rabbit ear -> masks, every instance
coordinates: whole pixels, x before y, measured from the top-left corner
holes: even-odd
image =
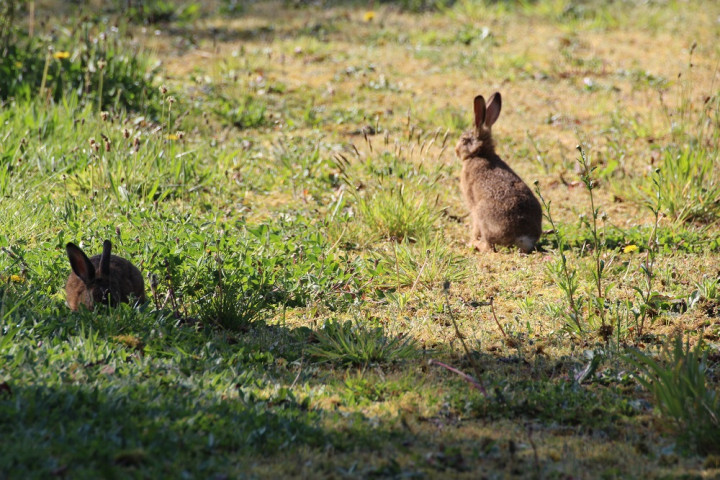
[[[485,119],[485,126],[489,129],[495,123],[498,118],[500,114],[502,104],[500,92],[495,92],[490,98],[487,107],[487,113]]]
[[[72,243],[68,243],[66,246],[66,250],[73,272],[88,286],[95,278],[95,268],[85,253],[79,247]]]
[[[110,273],[110,261],[112,245],[110,240],[105,240],[103,244],[103,250],[100,263],[101,268],[100,270],[102,275],[107,277]]]
[[[486,109],[484,97],[481,95],[479,95],[474,98],[474,109],[475,125],[477,130],[480,130],[483,123],[484,123],[486,114]]]

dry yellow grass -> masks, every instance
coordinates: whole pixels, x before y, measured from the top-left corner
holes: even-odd
[[[701,117],[705,99],[717,92],[719,49],[716,40],[720,27],[714,20],[720,12],[719,5],[687,1],[664,5],[621,6],[611,20],[557,20],[560,2],[514,9],[462,1],[445,13],[408,14],[392,6],[379,6],[371,22],[365,21],[362,7],[292,8],[277,2],[253,3],[239,18],[222,18],[213,15],[182,28],[184,37],[192,39],[191,47],[173,31],[146,32],[143,39],[163,62],[164,81],[180,91],[189,88],[189,76],[236,96],[251,94],[267,97],[275,125],[267,131],[250,134],[251,141],[269,145],[284,135],[328,138],[332,143],[353,143],[360,153],[352,162],[361,162],[374,154],[359,131],[363,126],[379,124],[392,144],[398,141],[408,162],[438,162],[457,174],[459,166],[452,150],[459,131],[443,112],[452,112],[469,124],[473,95],[501,90],[505,99],[503,112],[495,130],[499,152],[528,183],[538,180],[558,222],[574,224],[589,211],[586,191],[578,181],[575,145],[582,143],[601,168],[610,159],[620,159],[622,174],[600,180],[601,188],[594,193],[609,223],[621,228],[651,224],[652,217],[631,185],[652,171],[656,146],[674,142],[670,124],[681,115],[690,122]],[[447,211],[462,220],[442,222],[445,237],[457,253],[472,259],[468,282],[453,286],[452,299],[457,302],[497,295],[496,308],[501,321],[530,322],[539,338],[561,327],[548,319],[542,306],[562,301],[561,293],[545,270],[552,257],[541,253],[526,258],[511,254],[477,256],[466,247],[467,224],[455,174],[442,180],[438,192]],[[704,275],[714,274],[720,265],[715,255],[701,257],[681,254],[663,259],[664,273],[690,287]],[[359,110],[365,114],[356,124],[287,125],[286,109],[303,109],[305,104],[325,112]],[[445,343],[455,335],[449,327],[430,320],[432,305],[442,300],[439,291],[423,292],[435,301],[422,301],[427,311],[412,312],[415,319],[427,319],[410,325],[410,332],[428,343]],[[498,335],[485,307],[479,312],[461,312],[461,326],[470,335],[498,345]],[[255,220],[282,206],[291,208],[298,198],[284,191],[248,198]],[[426,141],[434,130],[449,131],[448,148],[441,149],[438,142],[421,152],[421,140],[406,140],[411,132]],[[631,296],[630,286],[640,280],[636,272],[618,282],[619,298]],[[609,254],[615,263],[641,263],[639,254]],[[470,46],[456,40],[456,34],[466,28],[475,32]],[[529,297],[535,302],[533,312],[523,312],[520,304]],[[385,149],[383,136],[369,137],[376,150]],[[284,92],[274,95],[261,85],[284,85]],[[214,133],[229,142],[237,132]],[[307,324],[306,315],[298,314],[297,324]],[[547,168],[532,160],[540,154]],[[676,327],[686,317],[682,315],[672,320]],[[392,309],[380,315],[394,316]]]

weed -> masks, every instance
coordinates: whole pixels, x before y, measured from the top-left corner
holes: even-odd
[[[658,312],[651,299],[656,298],[660,295],[653,290],[653,286],[655,278],[655,261],[658,249],[657,242],[657,231],[660,217],[661,201],[661,195],[660,190],[662,181],[662,177],[658,175],[654,180],[656,187],[656,201],[653,203],[648,202],[647,206],[650,209],[654,216],[653,228],[648,239],[645,260],[640,266],[644,281],[644,286],[633,286],[637,296],[640,300],[638,309],[634,309],[635,315],[635,326],[638,337],[642,336],[644,332],[646,318]]]
[[[223,270],[222,260],[219,255],[215,258],[217,262],[216,281],[214,290],[201,299],[199,307],[201,318],[205,324],[213,324],[225,329],[236,332],[247,331],[251,325],[263,317],[269,306],[263,294],[267,290],[266,279],[262,270],[258,271],[250,269],[227,271]]]
[[[591,300],[591,306],[596,315],[600,315],[601,325],[601,336],[606,339],[611,335],[613,326],[606,324],[606,302],[609,291],[612,287],[612,283],[603,287],[603,275],[605,271],[606,263],[603,257],[606,252],[604,243],[601,239],[598,229],[597,221],[600,216],[600,209],[595,206],[595,202],[593,191],[597,186],[596,180],[592,177],[593,167],[591,167],[584,150],[582,146],[578,145],[577,149],[580,154],[580,164],[582,171],[580,177],[582,182],[585,186],[589,196],[591,212],[590,212],[591,224],[589,220],[583,220],[592,238],[592,243],[594,263],[592,270],[592,274],[596,289],[595,294],[590,296]]]
[[[667,149],[663,151],[661,163],[659,169],[659,180],[652,190],[645,193],[646,197],[657,196],[661,209],[677,222],[689,222],[708,223],[716,221],[720,216],[720,178],[715,167],[718,161],[718,152],[700,148],[689,147],[679,151],[675,149]]]
[[[95,103],[103,109],[122,107],[156,113],[155,101],[157,96],[152,84],[152,78],[155,73],[145,52],[136,45],[128,45],[118,30],[107,27],[98,32],[98,26],[87,21],[78,23],[69,29],[61,29],[56,38],[45,36],[30,36],[22,29],[14,29],[12,35],[14,39],[6,48],[6,52],[0,59],[0,98],[7,99],[11,97],[29,99],[35,97],[39,92],[41,98],[51,98],[57,102],[75,92],[83,102]]]
[[[714,301],[720,299],[720,278],[714,277],[705,276],[696,284],[697,290],[699,294],[702,298],[710,301]]]
[[[246,95],[238,105],[234,102],[221,96],[215,107],[215,113],[232,125],[240,129],[258,128],[267,124],[268,120],[266,115],[267,107],[254,96]]]
[[[637,377],[638,381],[652,393],[657,407],[661,415],[669,420],[672,428],[683,446],[703,454],[720,452],[720,396],[708,383],[706,372],[708,368],[707,354],[703,352],[703,345],[699,342],[692,350],[686,341],[684,345],[681,337],[677,336],[672,343],[672,347],[665,347],[666,366],[650,356],[631,349],[629,359],[640,371],[642,375]]]
[[[379,250],[376,254],[377,261],[372,271],[377,279],[377,285],[388,288],[393,287],[399,288],[410,286],[414,289],[419,286],[428,287],[436,286],[445,281],[457,282],[467,278],[467,260],[452,251],[441,234],[437,234],[430,238],[422,238],[418,243],[412,243],[408,240],[389,246],[390,252]]]
[[[388,188],[379,187],[374,191],[358,197],[358,212],[373,234],[383,239],[399,242],[404,240],[417,241],[428,237],[440,215],[437,207],[429,201],[413,192],[406,193],[405,186],[401,185]]]
[[[362,325],[358,320],[341,322],[336,320],[327,320],[322,329],[315,331],[316,344],[310,345],[307,350],[310,355],[321,361],[329,361],[342,364],[367,365],[377,363],[391,363],[416,357],[418,353],[417,346],[412,337],[400,335],[388,335],[382,326],[373,327]]]
[[[406,12],[399,1],[367,7],[358,2],[139,1],[85,2],[81,13],[73,2],[0,0],[0,429],[0,478],[194,477],[348,477],[528,476],[623,477],[696,474],[702,460],[669,456],[647,416],[649,395],[628,379],[626,358],[616,354],[630,338],[639,349],[663,342],[666,331],[691,329],[708,341],[718,340],[717,261],[720,239],[712,198],[716,177],[704,164],[716,160],[720,104],[714,82],[718,5],[712,2],[615,2],[611,9],[594,0],[424,2],[441,7],[420,16]],[[467,250],[453,139],[469,126],[463,98],[479,85],[511,90],[510,124],[498,135],[522,177],[539,175],[554,234],[543,235],[538,255],[478,254]],[[63,248],[71,240],[96,251],[107,237],[142,271],[155,305],[69,312],[63,287],[70,270]],[[674,60],[696,38],[696,67],[677,78]],[[573,137],[595,151],[584,172],[573,158]],[[707,348],[705,391],[718,390],[714,351]],[[658,208],[654,169],[660,168],[669,205]],[[698,152],[673,180],[676,155]],[[603,316],[614,337],[593,339]],[[653,217],[632,192],[634,185],[652,203]],[[679,104],[662,112],[667,97],[680,88]],[[568,172],[580,173],[588,182],[565,181]],[[452,295],[439,289],[445,281],[453,285]],[[675,442],[681,433],[661,427]],[[432,366],[422,359],[431,350]]]
[[[555,236],[559,258],[555,263],[548,266],[548,271],[564,294],[567,302],[567,307],[562,314],[567,325],[578,333],[582,333],[583,329],[582,325],[583,317],[582,307],[577,298],[577,293],[579,286],[579,282],[576,269],[572,268],[568,263],[567,257],[565,253],[566,243],[564,236],[559,231],[552,216],[551,207],[551,202],[546,200],[541,193],[539,188],[539,184],[535,182],[535,190],[542,204],[544,211],[544,215],[550,223]]]

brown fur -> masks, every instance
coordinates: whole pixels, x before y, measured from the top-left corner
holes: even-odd
[[[516,246],[525,253],[531,251],[541,234],[542,210],[538,201],[530,189],[520,178],[496,153],[491,131],[492,124],[497,120],[501,107],[501,98],[499,93],[494,93],[486,106],[482,96],[477,96],[474,103],[475,111],[475,129],[463,133],[456,146],[456,154],[462,161],[461,186],[471,219],[471,244],[480,251],[494,250],[496,245],[505,246]]]
[[[132,295],[140,304],[145,302],[144,280],[139,270],[128,260],[111,254],[111,241],[105,240],[103,247],[103,254],[88,258],[82,250],[72,243],[68,243],[66,248],[73,272],[69,276],[66,285],[67,304],[73,310],[77,310],[81,304],[85,305],[88,309],[92,309],[96,303],[115,305],[121,302],[128,303]]]

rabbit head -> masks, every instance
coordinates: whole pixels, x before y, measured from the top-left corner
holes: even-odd
[[[77,310],[81,303],[92,310],[95,304],[102,304],[114,306],[121,302],[128,302],[131,294],[135,296],[138,301],[145,302],[144,283],[141,272],[129,261],[117,256],[111,255],[112,245],[109,240],[104,240],[102,254],[89,259],[82,249],[72,243],[66,244],[66,251],[73,271],[68,278],[66,285],[67,302],[72,310]]]
[[[479,95],[474,98],[474,128],[465,132],[460,138],[456,147],[456,153],[460,159],[465,159],[479,155],[494,154],[495,147],[491,132],[491,127],[499,117],[502,105],[502,99],[499,92],[495,92],[490,98],[487,105],[483,96]]]

